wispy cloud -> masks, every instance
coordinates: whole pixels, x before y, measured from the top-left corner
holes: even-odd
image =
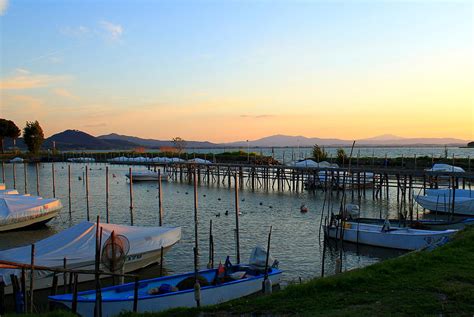
[[[67,81],[71,79],[71,76],[61,75],[35,74],[27,70],[23,69],[16,69],[13,75],[9,77],[0,79],[0,90],[17,89],[29,89],[34,88],[45,87],[55,83]]]
[[[92,31],[87,27],[81,25],[79,26],[73,27],[69,26],[63,27],[60,29],[60,33],[67,36],[79,38],[84,37],[92,33]]]
[[[4,15],[6,12],[8,5],[8,0],[0,0],[0,16]]]
[[[5,117],[13,117],[19,115],[30,114],[38,114],[43,113],[44,101],[38,98],[26,95],[6,95],[4,100],[5,104]]]
[[[69,91],[63,88],[54,88],[56,89],[52,89],[52,93],[58,96],[70,99],[78,99],[78,97],[77,96],[73,94]]]
[[[259,115],[248,115],[242,114],[244,115],[240,115],[240,117],[245,118],[252,118],[257,119],[270,118],[277,117],[274,115],[265,114]]]
[[[106,33],[108,38],[109,39],[113,41],[117,41],[121,38],[123,31],[123,27],[119,24],[115,24],[108,21],[103,20],[99,22],[102,28]]]

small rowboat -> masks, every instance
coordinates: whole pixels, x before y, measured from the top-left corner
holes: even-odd
[[[407,250],[416,250],[428,247],[444,241],[456,233],[459,230],[452,230],[452,229],[440,231],[421,230],[408,228],[393,227],[382,225],[377,225],[353,222],[343,222],[342,227],[336,222],[329,225],[324,225],[325,234],[329,237],[339,239],[341,238],[341,231],[343,240],[356,243],[389,248]]]
[[[140,281],[138,285],[138,312],[158,312],[179,307],[196,307],[195,293],[193,287],[195,272],[188,273]],[[221,303],[256,293],[262,290],[264,275],[262,271],[257,271],[247,265],[235,265],[230,268],[232,273],[225,280],[218,281],[218,269],[203,270],[198,273],[201,285],[200,294],[200,304],[203,306]],[[118,315],[122,312],[133,310],[135,283],[129,283],[121,285],[103,288],[101,292],[102,298],[102,313],[105,317]],[[82,316],[94,316],[95,298],[95,290],[77,293],[77,313]],[[57,305],[72,309],[73,294],[49,296],[50,301]],[[268,277],[273,286],[279,284],[282,271],[276,268],[269,268]],[[191,281],[191,286],[182,287],[184,280]]]
[[[132,173],[132,177],[134,182],[139,181],[157,181],[158,179],[158,172],[153,171],[149,170],[144,170],[146,171],[133,171]],[[168,181],[168,174],[164,172],[161,172],[161,181]],[[126,173],[126,177],[130,179],[130,177],[129,173]]]

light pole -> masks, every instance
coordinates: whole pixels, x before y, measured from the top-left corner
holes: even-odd
[[[250,162],[249,155],[250,154],[249,151],[249,140],[246,140],[247,144],[247,149],[248,163]]]

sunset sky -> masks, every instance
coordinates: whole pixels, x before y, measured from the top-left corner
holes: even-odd
[[[0,0],[0,116],[14,121],[22,128],[27,121],[39,120],[47,136],[68,129],[78,129],[95,135],[115,133],[168,140],[176,135],[188,140],[207,140],[217,142],[254,139],[274,134],[303,135],[310,137],[354,139],[389,133],[405,137],[452,137],[474,140],[474,1],[468,1],[193,1],[176,1]]]

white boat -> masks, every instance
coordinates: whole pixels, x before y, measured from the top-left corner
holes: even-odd
[[[469,190],[457,189],[453,191],[452,189],[427,189],[425,195],[420,195],[415,197],[415,201],[424,208],[434,212],[445,213],[449,213],[474,216],[474,190]],[[454,196],[454,211],[453,208],[453,194]]]
[[[211,161],[199,158],[194,158],[192,159],[191,159],[187,161],[188,163],[201,164],[208,165],[213,163]]]
[[[18,229],[36,225],[43,224],[56,217],[62,208],[61,200],[57,199],[44,199],[38,196],[18,195],[18,191],[5,191],[0,197],[0,232],[5,231]]]
[[[330,225],[324,225],[325,234],[330,238],[341,239],[341,233],[344,241],[380,247],[407,250],[416,250],[435,245],[445,240],[455,234],[458,230],[451,229],[442,231],[419,230],[417,229],[394,227],[392,228],[381,225],[377,225],[353,222],[344,222],[342,230],[337,222]]]
[[[151,170],[146,170],[144,171],[132,171],[132,178],[134,182],[139,181],[157,181],[159,173]],[[165,172],[161,172],[161,181],[168,181],[169,175]],[[125,177],[130,178],[129,172],[128,174],[127,172]]]
[[[76,158],[69,158],[68,160],[69,162],[82,163],[92,163],[96,161],[95,158],[85,157],[78,157]]]
[[[94,270],[95,263],[96,223],[85,221],[70,228],[35,243],[35,265],[53,268],[62,268],[65,257],[68,269],[77,269]],[[104,246],[113,231],[115,236],[119,235],[125,237],[129,245],[129,251],[126,255],[123,269],[125,273],[140,269],[155,263],[159,260],[162,246],[164,253],[168,250],[181,239],[181,227],[145,227],[108,224],[100,224],[103,230],[102,237],[102,246]],[[0,251],[0,260],[26,264],[30,263],[31,246],[25,246],[16,248]],[[35,271],[35,288],[40,289],[51,287],[52,281],[52,273],[45,271]],[[7,286],[6,291],[11,293],[11,285],[10,274],[21,275],[21,271],[14,269],[0,269],[0,276],[5,282]],[[93,275],[80,274],[79,278],[81,282],[95,279]],[[110,272],[105,265],[101,262],[101,270]],[[60,283],[63,283],[62,274],[58,275]]]
[[[247,265],[237,265],[229,268],[227,281],[218,282],[216,277],[218,276],[218,269],[214,269],[199,271],[199,276],[205,279],[200,281],[209,285],[202,285],[200,292],[200,302],[201,306],[213,305],[250,295],[261,291],[264,279],[263,271],[257,271]],[[181,307],[196,307],[195,293],[193,288],[182,289],[178,288],[180,282],[186,279],[191,280],[192,288],[195,272],[188,273],[140,281],[138,291],[138,302],[137,309],[139,313],[163,311],[169,309]],[[102,313],[104,317],[116,316],[123,312],[132,311],[134,300],[134,282],[122,285],[103,288],[101,292],[102,300]],[[78,293],[77,308],[77,313],[82,316],[94,316],[95,298],[95,290]],[[72,294],[49,296],[51,302],[60,304],[70,309],[72,308]],[[279,284],[282,271],[276,268],[269,268],[268,278],[274,286]]]
[[[20,157],[16,157],[12,159],[11,158],[10,163],[23,163],[24,161],[24,159]]]
[[[447,164],[434,164],[431,169],[426,169],[426,171],[430,172],[449,173],[464,173],[465,171],[463,168]]]
[[[368,187],[372,185],[374,180],[374,173],[368,172],[353,173],[353,172],[328,170],[324,170],[318,172],[319,185],[323,187],[331,186],[335,188],[343,188],[345,183],[345,188],[356,188],[360,185],[362,187]]]

